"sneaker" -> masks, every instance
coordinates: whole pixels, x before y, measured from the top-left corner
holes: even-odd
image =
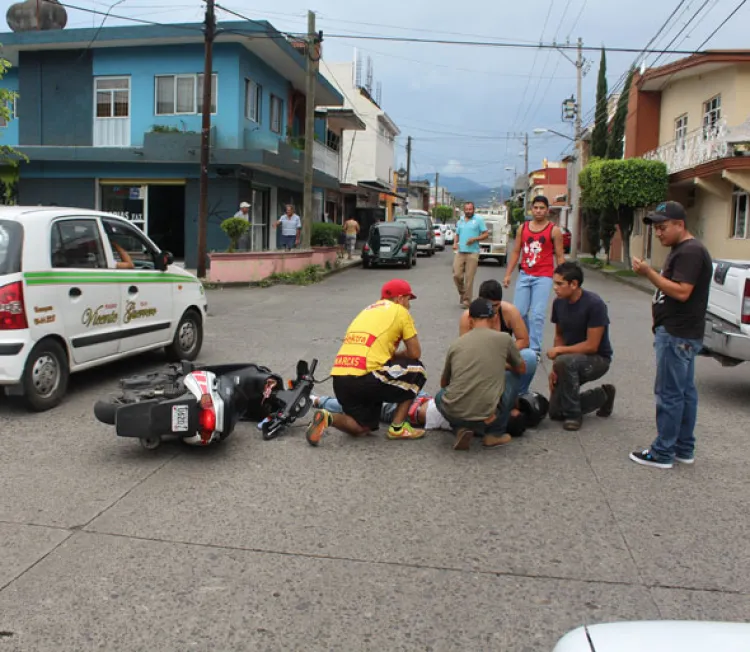
[[[306,431],[306,438],[308,443],[312,446],[318,446],[326,429],[331,423],[331,414],[326,410],[321,410],[315,411],[313,418]]]
[[[485,435],[483,438],[483,447],[488,448],[494,448],[508,444],[512,441],[512,436],[507,433],[501,436],[491,435]]]
[[[566,419],[563,426],[564,430],[569,431],[578,431],[581,427],[583,421],[579,418],[580,419]]]
[[[392,440],[401,439],[407,440],[422,439],[425,435],[425,430],[413,428],[411,424],[405,421],[401,426],[397,427],[392,423],[387,433],[387,438]]]
[[[604,417],[608,417],[612,415],[616,391],[615,385],[605,384],[601,386],[606,395],[606,400],[604,404],[597,412],[597,416]]]
[[[457,451],[464,451],[469,450],[472,440],[474,436],[474,432],[466,428],[462,428],[457,431],[456,435],[456,439],[454,444],[453,449]]]
[[[654,458],[649,449],[644,449],[646,450],[632,452],[629,456],[631,460],[641,465],[664,469],[670,469],[674,466],[672,462],[661,462]]]
[[[681,464],[690,465],[694,464],[696,458],[692,457],[688,458],[675,455],[675,461]]]

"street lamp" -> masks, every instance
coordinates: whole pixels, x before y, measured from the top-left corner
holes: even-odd
[[[536,128],[532,130],[534,134],[538,135],[546,133],[551,133],[556,135],[567,139],[575,143],[576,139],[572,137],[552,129],[544,128]]]

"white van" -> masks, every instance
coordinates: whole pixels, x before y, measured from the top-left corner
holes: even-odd
[[[23,396],[29,409],[42,412],[59,404],[65,394],[70,373],[101,365],[121,358],[164,347],[171,360],[194,360],[201,350],[207,309],[205,290],[196,276],[173,264],[173,255],[160,250],[142,231],[123,218],[111,214],[78,208],[0,206],[0,384],[8,395]]]

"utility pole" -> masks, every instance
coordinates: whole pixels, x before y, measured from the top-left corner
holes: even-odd
[[[582,156],[583,152],[582,141],[582,92],[583,62],[583,40],[579,36],[577,44],[577,56],[576,65],[577,81],[576,102],[575,135],[576,163],[575,167],[577,171],[574,187],[574,194],[573,209],[571,217],[571,244],[570,255],[574,260],[577,256],[577,252],[579,236],[580,194],[580,187],[578,181],[578,175],[582,168]]]
[[[435,201],[433,217],[436,218],[437,215],[438,199],[439,173],[437,171],[435,174]]]
[[[410,199],[410,182],[411,160],[412,142],[412,138],[410,135],[407,139],[407,144],[406,148],[407,154],[406,179],[406,209],[408,214],[409,203]]]
[[[305,132],[304,181],[304,192],[301,241],[301,248],[310,248],[313,217],[313,169],[314,147],[315,109],[315,91],[320,55],[319,42],[315,29],[315,15],[314,11],[308,11],[308,34],[306,52],[307,58],[306,81],[306,109]]]
[[[197,272],[198,277],[204,279],[206,275],[208,196],[208,170],[210,155],[210,138],[212,91],[212,51],[216,28],[214,5],[214,0],[206,0],[206,6],[204,26],[204,37],[205,47],[202,108],[202,119],[200,165],[200,185],[198,231],[198,249]]]
[[[528,141],[528,132],[524,134],[524,206],[523,204],[524,212],[524,217],[526,216],[528,208],[528,188],[529,190],[528,176],[529,172],[528,167],[529,150]],[[514,181],[515,184],[515,178]]]

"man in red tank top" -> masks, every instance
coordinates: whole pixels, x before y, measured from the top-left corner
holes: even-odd
[[[542,347],[545,318],[553,283],[552,277],[556,266],[565,262],[562,231],[549,220],[549,200],[541,195],[534,198],[532,205],[533,219],[524,223],[518,230],[514,247],[504,281],[504,287],[509,287],[513,270],[520,260],[520,268],[513,299],[527,325],[530,338],[530,348],[539,354]]]

